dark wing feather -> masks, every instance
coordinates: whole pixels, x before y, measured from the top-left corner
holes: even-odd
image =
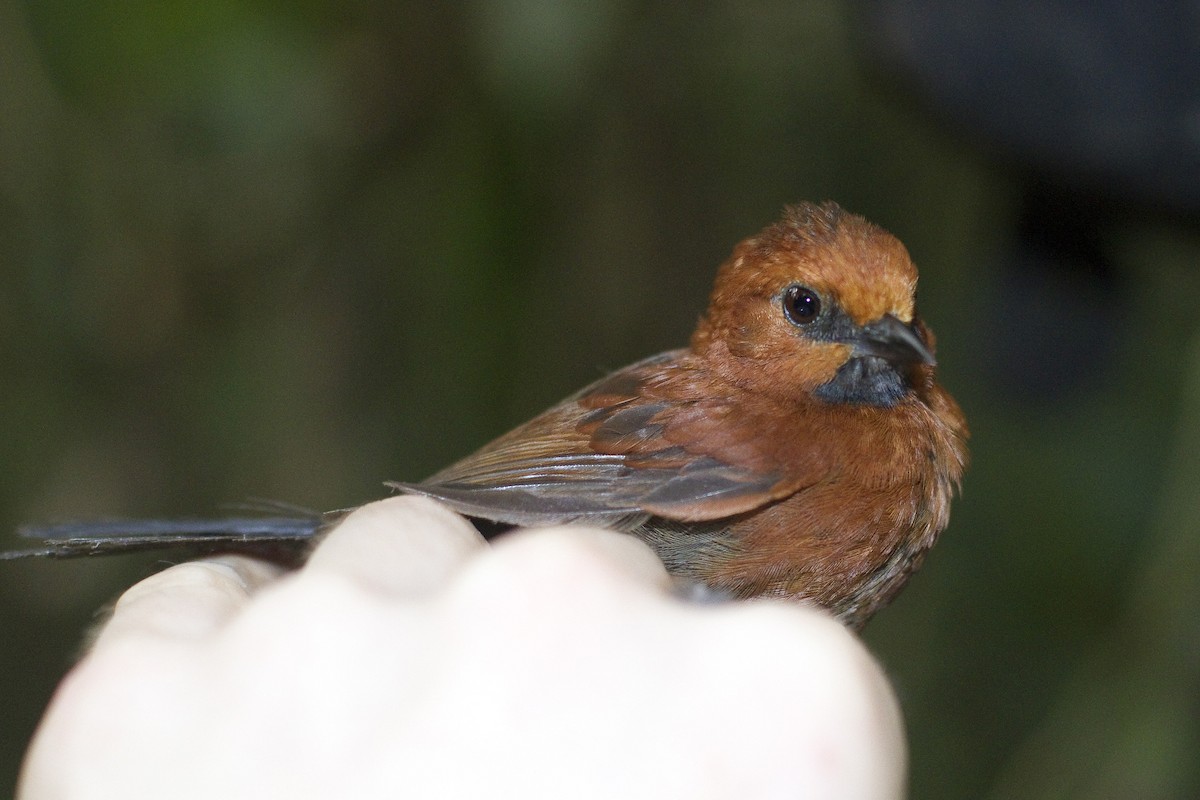
[[[464,514],[508,524],[543,525],[582,521],[622,528],[638,524],[653,515],[686,522],[715,519],[749,511],[792,491],[776,471],[753,464],[734,464],[722,459],[722,441],[696,420],[729,417],[705,393],[704,381],[661,380],[666,374],[697,369],[688,363],[685,351],[673,351],[649,358],[605,378],[459,462],[420,483],[391,483],[398,489],[437,498]],[[727,424],[723,430],[752,434],[753,426]],[[684,430],[704,434],[693,441],[673,435]]]

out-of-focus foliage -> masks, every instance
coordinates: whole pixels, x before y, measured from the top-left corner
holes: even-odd
[[[245,0],[112,3],[101,0],[0,1],[0,462],[0,527],[74,517],[181,514],[259,496],[334,509],[382,496],[385,478],[419,479],[611,368],[686,341],[718,264],[736,241],[772,220],[785,201],[835,199],[898,234],[922,268],[922,312],[938,333],[942,374],[972,421],[974,463],[948,533],[910,589],[866,633],[899,687],[911,735],[913,797],[1192,797],[1200,793],[1197,589],[1197,390],[1183,387],[1200,366],[1194,342],[1200,286],[1200,239],[1194,229],[1146,218],[1114,229],[1111,243],[1124,288],[1111,317],[1112,348],[1053,398],[1020,392],[1020,376],[997,367],[997,347],[1027,305],[1049,301],[1001,279],[997,265],[1016,215],[1017,176],[922,116],[896,86],[863,66],[851,7],[833,0],[658,5],[507,0],[458,4]],[[22,749],[96,607],[156,565],[143,558],[90,563],[19,563],[0,566],[0,672],[8,688],[0,743],[0,793],[14,781]],[[1073,316],[1050,305],[1050,317],[1070,336]]]

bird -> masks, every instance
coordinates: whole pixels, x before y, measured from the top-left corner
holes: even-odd
[[[828,202],[787,205],[779,219],[737,245],[717,272],[709,303],[686,347],[654,355],[608,375],[424,481],[388,483],[394,491],[430,497],[473,520],[488,538],[513,527],[583,524],[629,533],[649,545],[676,581],[728,599],[775,597],[823,607],[852,629],[859,629],[900,591],[949,523],[950,506],[968,463],[968,425],[956,401],[936,380],[935,337],[916,309],[917,269],[902,242],[872,222]],[[177,546],[199,553],[227,550],[296,555],[340,514],[295,513],[214,519],[87,521],[21,529],[23,535],[43,540],[39,548],[0,554],[0,558],[35,556],[65,557]]]

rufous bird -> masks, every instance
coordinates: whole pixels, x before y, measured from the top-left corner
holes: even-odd
[[[402,492],[427,495],[478,521],[488,535],[508,527],[579,523],[629,532],[649,545],[675,577],[728,597],[787,597],[825,607],[847,624],[859,628],[901,589],[948,523],[951,500],[967,462],[967,426],[957,403],[935,380],[934,337],[915,309],[917,271],[904,246],[889,233],[830,202],[787,207],[779,221],[739,244],[718,271],[711,301],[687,347],[644,359],[598,381],[424,482],[389,484]],[[71,556],[178,546],[197,552],[299,548],[338,515],[84,522],[22,530],[23,535],[44,539],[40,549],[1,555]]]

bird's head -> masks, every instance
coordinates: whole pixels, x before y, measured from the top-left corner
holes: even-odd
[[[861,217],[847,213],[834,203],[804,204],[787,207],[781,220],[739,244],[719,271],[708,310],[692,340],[693,352],[707,359],[729,379],[744,388],[776,396],[808,395],[832,403],[892,406],[915,393],[920,395],[933,386],[933,336],[920,320],[915,309],[916,270],[905,248],[896,238]]]

